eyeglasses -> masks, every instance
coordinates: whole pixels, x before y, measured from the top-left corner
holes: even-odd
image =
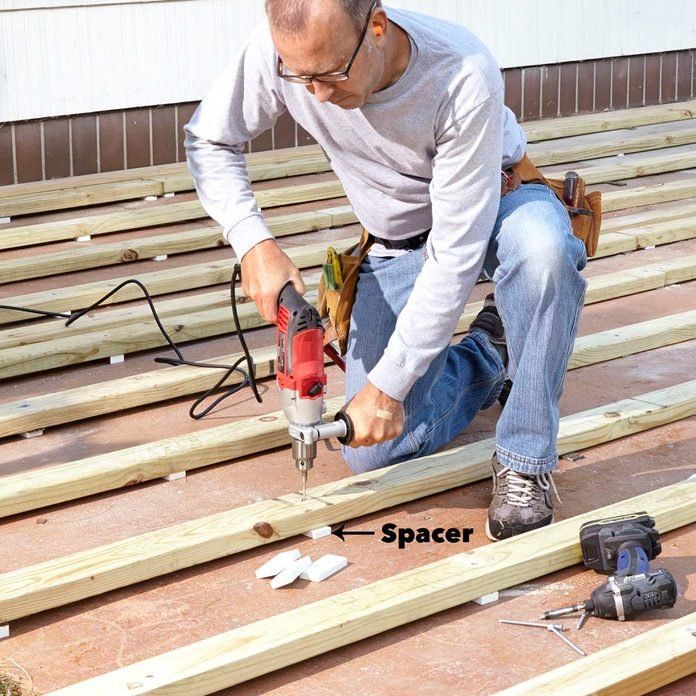
[[[371,17],[378,4],[377,0],[374,1],[368,13],[367,19],[354,52],[344,71],[333,72],[315,75],[299,75],[286,72],[280,56],[278,56],[277,63],[277,75],[281,78],[289,82],[297,84],[310,84],[315,81],[326,83],[333,83],[345,81],[349,79],[349,73],[356,59],[364,40],[368,30]]]

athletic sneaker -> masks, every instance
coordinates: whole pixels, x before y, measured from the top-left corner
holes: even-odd
[[[531,475],[518,473],[499,463],[495,454],[492,459],[493,475],[493,497],[489,510],[486,531],[488,538],[495,541],[504,539],[551,524],[553,520],[553,508],[550,491],[558,495],[550,473]]]

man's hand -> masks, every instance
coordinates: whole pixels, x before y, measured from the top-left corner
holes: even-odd
[[[394,399],[381,391],[369,382],[366,386],[353,398],[345,410],[353,422],[354,430],[354,437],[350,443],[351,447],[369,446],[394,439],[403,433],[405,421],[405,414],[403,403]]]
[[[250,249],[244,256],[241,264],[242,272],[242,285],[244,293],[254,301],[263,319],[274,324],[277,318],[277,302],[281,291],[288,281],[292,281],[297,291],[302,295],[307,291],[299,270],[286,254],[281,249],[275,240],[269,239],[261,242]]]

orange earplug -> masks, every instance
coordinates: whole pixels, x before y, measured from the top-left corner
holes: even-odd
[[[382,36],[383,32],[383,31],[382,27],[378,25],[378,26],[375,27],[374,32],[375,32],[375,36],[380,37]]]

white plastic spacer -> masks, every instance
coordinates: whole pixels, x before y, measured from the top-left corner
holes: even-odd
[[[86,242],[91,240],[91,235],[83,235],[85,236],[80,236],[75,239],[76,242]]]
[[[169,193],[165,193],[163,197],[166,198],[172,198],[175,196],[175,192],[167,192]]]
[[[5,625],[0,625],[0,640],[2,639],[9,638],[10,634],[10,629],[9,624]]]
[[[656,248],[655,245],[651,245],[644,247],[644,250],[654,250]]]
[[[42,436],[44,433],[44,429],[36,429],[36,430],[24,432],[25,433],[20,433],[21,437],[26,438],[24,439],[29,439]]]
[[[317,529],[311,530],[303,533],[303,535],[308,537],[312,539],[319,539],[328,536],[330,536],[332,531],[330,526],[325,526]]]
[[[486,605],[498,601],[499,597],[498,591],[496,591],[491,593],[487,594],[473,600],[476,603],[480,605]]]
[[[166,255],[160,255],[153,257],[153,260],[156,261],[163,261],[167,260],[168,256],[168,255],[164,254]]]
[[[6,224],[11,222],[11,218],[9,217],[0,217],[0,224]]]
[[[110,364],[114,365],[115,364],[119,364],[124,362],[125,358],[125,357],[122,353],[121,355],[117,355],[109,357]]]
[[[173,481],[185,478],[187,474],[186,470],[181,472],[175,472],[171,474],[164,476],[163,479],[167,481]]]
[[[308,555],[294,561],[273,578],[270,584],[273,589],[278,589],[294,582],[308,568],[312,565],[312,560]]]
[[[316,561],[301,573],[300,578],[314,582],[320,582],[346,567],[348,562],[346,557],[332,554],[327,554]]]
[[[296,549],[290,551],[282,552],[276,555],[255,571],[256,578],[262,578],[273,577],[277,575],[282,571],[301,557],[300,551]]]
[[[149,196],[147,196],[143,199],[147,202],[157,201],[157,196],[151,195]]]

